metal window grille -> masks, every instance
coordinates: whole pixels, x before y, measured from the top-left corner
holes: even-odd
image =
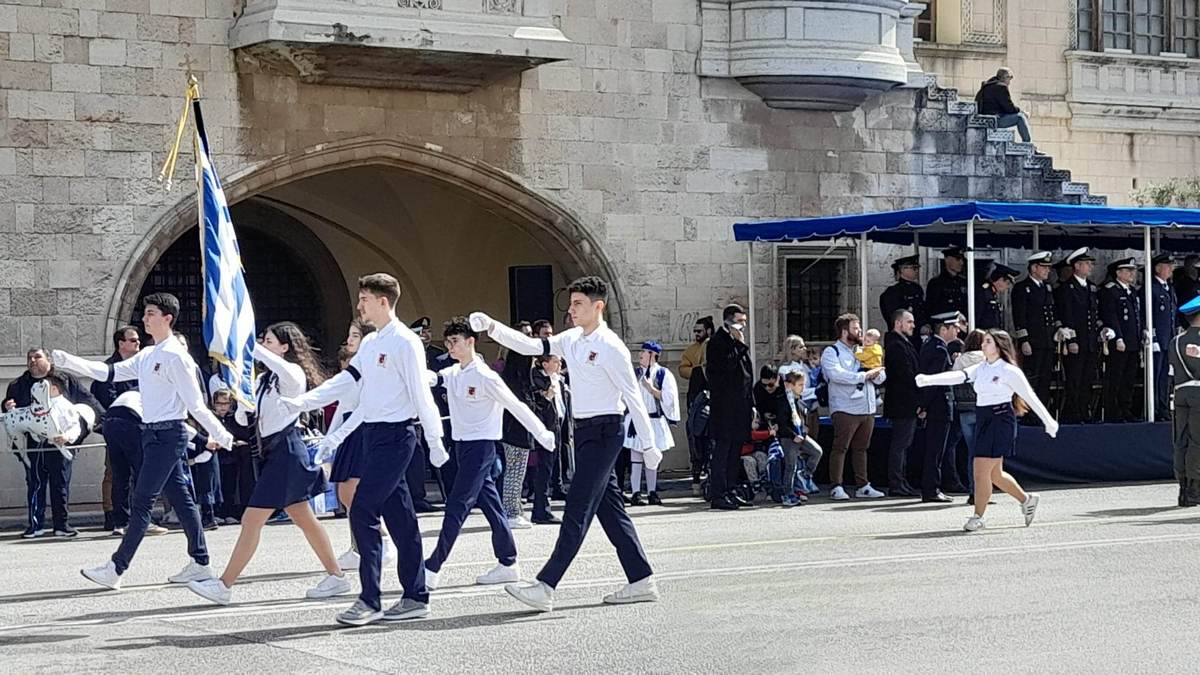
[[[833,332],[834,320],[844,311],[842,306],[845,260],[839,259],[787,258],[785,266],[786,308],[786,325],[788,334],[799,335],[810,341],[828,341],[836,338]]]

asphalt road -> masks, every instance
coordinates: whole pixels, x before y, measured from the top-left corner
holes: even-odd
[[[972,535],[960,532],[967,506],[925,505],[911,501],[819,502],[791,510],[773,507],[733,513],[710,513],[692,498],[671,499],[666,506],[636,508],[634,518],[660,582],[660,603],[608,608],[599,599],[623,581],[616,559],[597,525],[559,591],[555,613],[535,615],[497,589],[472,586],[473,577],[493,565],[483,517],[473,515],[432,599],[430,620],[350,629],[336,626],[332,616],[353,599],[303,600],[304,590],[320,578],[315,558],[294,526],[270,526],[229,607],[216,607],[164,581],[187,561],[182,533],[147,539],[118,593],[96,590],[77,570],[104,561],[117,544],[113,537],[90,531],[75,540],[20,540],[14,532],[0,537],[0,563],[5,571],[0,597],[0,662],[6,672],[255,673],[662,673],[1197,672],[1196,637],[1200,632],[1200,596],[1195,571],[1200,562],[1200,510],[1175,509],[1173,485],[1137,485],[1045,491],[1036,523],[1024,528],[1014,501],[1001,496],[989,515],[989,529]],[[516,533],[526,575],[531,577],[552,548],[557,528],[544,526]],[[223,527],[208,538],[216,567],[222,567],[236,539],[237,527]],[[325,522],[339,551],[348,543],[346,520]],[[440,526],[438,516],[422,516],[427,549]],[[385,576],[385,602],[399,597],[394,573]]]

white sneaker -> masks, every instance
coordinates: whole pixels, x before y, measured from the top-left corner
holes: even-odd
[[[646,602],[656,602],[660,598],[655,579],[651,576],[626,585],[617,591],[606,596],[602,599],[605,604],[628,604]]]
[[[850,500],[849,496],[841,485],[838,485],[833,488],[830,493],[830,499],[836,501],[841,501]]]
[[[502,564],[497,565],[486,573],[476,578],[476,584],[483,585],[494,585],[504,583],[510,583],[519,582],[521,578],[519,564],[514,562],[510,567]]]
[[[340,555],[337,561],[339,566],[343,571],[358,570],[360,561],[360,557],[358,553],[352,549],[350,549]]]
[[[166,528],[150,522],[146,529],[145,536],[157,536],[166,534],[170,531]]]
[[[1025,524],[1028,528],[1035,518],[1036,511],[1040,498],[1038,494],[1032,493],[1027,493],[1027,498],[1025,502],[1021,504],[1021,509],[1024,516]]]
[[[361,600],[356,600],[356,602],[348,609],[340,613],[336,617],[336,621],[345,625],[356,626],[361,626],[369,624],[384,618],[384,612],[380,610],[376,610],[368,606]]]
[[[508,524],[511,530],[525,529],[529,529],[533,527],[532,523],[522,516],[517,516],[508,518]]]
[[[426,567],[424,571],[425,575],[425,582],[427,591],[432,591],[437,590],[439,583],[439,572],[433,572]]]
[[[200,596],[214,603],[221,605],[227,605],[231,602],[232,592],[218,577],[201,581],[192,581],[187,583],[188,589]]]
[[[963,526],[964,531],[971,532],[977,531],[986,527],[985,520],[981,517],[976,515],[972,515]]]
[[[428,603],[424,603],[408,598],[404,598],[400,601],[395,603],[382,614],[385,621],[400,621],[427,618],[430,614]]]
[[[185,584],[192,581],[202,581],[215,578],[210,565],[200,565],[194,561],[190,561],[179,573],[168,578],[168,582],[178,584]]]
[[[315,586],[306,591],[306,597],[312,599],[319,599],[332,597],[348,593],[352,590],[352,586],[348,578],[344,576],[328,575]]]
[[[122,581],[120,575],[116,572],[115,563],[110,560],[105,564],[98,567],[81,569],[81,574],[89,580],[97,584],[113,590],[120,590]]]
[[[869,483],[858,489],[855,493],[855,498],[874,499],[878,499],[886,497],[882,491],[875,490]]]
[[[505,590],[513,597],[528,606],[540,612],[549,612],[553,610],[554,598],[554,590],[542,581],[532,581],[509,584],[505,586]]]

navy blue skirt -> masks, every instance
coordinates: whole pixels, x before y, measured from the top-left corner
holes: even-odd
[[[300,436],[299,427],[291,428],[263,438],[264,458],[260,466],[259,476],[247,506],[257,508],[279,509],[302,502],[321,494],[326,490],[326,479],[321,468],[309,466],[309,453]]]
[[[360,425],[346,438],[336,451],[329,481],[336,483],[345,482],[351,479],[361,478],[362,472],[362,426]]]
[[[994,458],[1013,457],[1016,453],[1017,421],[1011,402],[989,406],[976,406],[975,457]]]

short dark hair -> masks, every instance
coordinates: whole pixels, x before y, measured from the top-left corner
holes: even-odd
[[[454,316],[444,323],[443,336],[448,339],[451,335],[456,335],[472,339],[477,338],[477,333],[471,329],[467,318],[462,316]]]
[[[890,327],[894,329],[898,320],[902,318],[904,314],[912,314],[911,310],[905,308],[901,308],[896,310],[892,312],[890,319]]]
[[[37,346],[39,347],[33,347],[28,350],[26,354],[27,359],[32,356],[36,353],[40,352],[49,359],[50,353],[45,347]]]
[[[356,318],[351,321],[351,326],[355,327],[359,332],[361,337],[365,337],[372,333],[377,329],[371,324],[365,320],[360,318]]]
[[[213,391],[211,398],[211,402],[214,404],[220,402],[220,399],[226,399],[232,403],[234,398],[232,390],[222,387]]]
[[[142,301],[144,306],[153,306],[160,310],[162,314],[171,316],[170,325],[174,326],[180,311],[180,302],[176,296],[172,294],[164,292],[156,292],[144,297]]]
[[[358,285],[359,291],[366,291],[374,295],[387,299],[390,307],[394,308],[401,294],[401,287],[396,278],[386,273],[375,273],[358,278]]]
[[[744,314],[746,313],[743,307],[739,304],[733,303],[723,308],[722,315],[723,321],[728,321],[733,318],[738,313]]]
[[[526,327],[530,327],[532,331],[532,325],[530,321],[524,320],[519,320],[514,326],[517,330],[521,330]]]
[[[848,330],[850,325],[855,322],[860,322],[859,317],[853,313],[843,313],[836,318],[834,326],[836,335],[840,338],[842,332]]]
[[[715,327],[713,319],[711,316],[705,316],[697,319],[695,323],[696,325],[700,325],[711,332]]]
[[[51,384],[58,388],[60,394],[66,394],[68,386],[66,377],[61,373],[52,369],[51,369],[43,379],[47,384]]]
[[[777,379],[779,376],[777,368],[773,365],[768,363],[763,365],[760,369],[759,380]]]
[[[112,337],[114,350],[115,349],[119,348],[120,342],[124,340],[127,332],[131,330],[137,332],[138,330],[135,326],[129,325],[123,325],[114,332]]]
[[[607,302],[608,296],[608,284],[602,279],[596,276],[585,276],[572,281],[567,288],[568,295],[575,293],[580,293],[586,295],[591,301],[603,301]]]
[[[550,321],[546,319],[540,319],[533,322],[531,328],[535,335],[544,327],[552,328],[552,325]]]

